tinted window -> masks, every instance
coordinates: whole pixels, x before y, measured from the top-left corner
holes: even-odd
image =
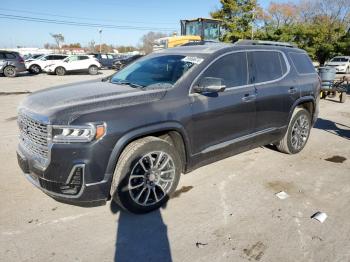
[[[8,59],[14,59],[17,57],[13,54],[9,53],[5,53],[5,57]]]
[[[289,53],[290,56],[295,67],[298,72],[298,73],[303,74],[314,73],[316,72],[311,60],[306,54],[300,53]]]
[[[350,60],[348,58],[342,57],[336,57],[332,59],[331,58],[331,62],[347,62]]]
[[[0,53],[0,59],[4,59],[5,57],[3,53]]]
[[[287,69],[286,68],[285,62],[283,58],[279,52],[271,51],[256,51],[252,52],[249,52],[250,61],[252,70],[252,74],[251,83],[258,83],[270,81],[275,80],[283,76]]]
[[[79,56],[79,60],[85,60],[90,58],[87,56]]]
[[[210,77],[221,78],[226,86],[227,88],[232,87],[246,85],[247,83],[247,60],[245,52],[240,52],[238,53],[230,54],[223,57],[219,59],[210,66],[204,73],[201,77]]]

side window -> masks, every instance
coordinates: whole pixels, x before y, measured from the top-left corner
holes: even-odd
[[[219,78],[223,79],[223,83],[227,88],[246,85],[248,81],[247,72],[247,57],[246,52],[238,52],[232,54],[226,55],[216,61],[203,73],[201,77],[212,77]]]
[[[306,54],[302,53],[289,53],[291,59],[296,69],[299,74],[303,74],[316,73],[316,71],[311,61],[311,60]]]
[[[78,60],[78,56],[72,56],[70,57],[69,57],[68,61],[71,62],[77,61]]]
[[[58,58],[58,60],[62,60],[66,58],[68,56],[58,56],[57,60]]]
[[[6,56],[2,53],[0,53],[0,59],[4,59],[5,57]]]
[[[107,55],[108,59],[113,59],[115,58],[111,55]]]
[[[283,56],[279,52],[273,51],[254,51],[248,53],[249,58],[252,71],[252,76],[250,80],[253,83],[260,83],[275,80],[283,76],[287,70],[287,68]]]
[[[8,59],[14,59],[17,57],[13,54],[9,53],[5,53],[5,57]]]
[[[107,59],[107,55],[103,54],[101,56],[102,59]]]
[[[45,59],[48,60],[54,60],[52,55],[48,55],[50,56],[46,56]]]
[[[79,60],[85,60],[90,58],[86,56],[79,56]]]

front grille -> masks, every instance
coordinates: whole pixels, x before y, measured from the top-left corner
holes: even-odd
[[[48,140],[47,142],[48,136],[47,125],[40,122],[30,117],[23,113],[19,113],[18,118],[18,124],[20,132],[20,143],[27,149],[29,153],[40,157],[46,159],[48,158]]]

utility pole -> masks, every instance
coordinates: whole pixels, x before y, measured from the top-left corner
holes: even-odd
[[[100,29],[98,30],[100,37],[100,45],[99,49],[101,50],[99,50],[101,55],[102,51],[102,45],[101,47],[102,43],[102,29]]]
[[[252,18],[251,33],[251,40],[255,39],[254,38],[254,25],[255,13],[253,9],[252,12]]]

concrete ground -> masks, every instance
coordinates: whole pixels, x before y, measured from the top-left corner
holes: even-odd
[[[1,77],[0,82],[0,239],[0,261],[190,261],[350,261],[350,117],[350,96],[345,104],[330,100],[321,100],[319,119],[304,150],[298,155],[286,155],[269,148],[258,148],[204,167],[182,177],[176,195],[164,209],[145,215],[138,216],[119,211],[118,207],[109,202],[106,206],[90,208],[77,207],[59,203],[32,186],[22,175],[17,163],[15,151],[17,142],[16,107],[26,95],[19,92],[39,90],[54,85],[90,79],[95,77],[83,75],[55,76],[40,75],[18,77],[13,79]],[[323,224],[309,217],[317,211],[327,212],[328,218]],[[289,194],[289,198],[281,200],[274,194],[283,190]],[[102,71],[105,76],[112,71]]]

